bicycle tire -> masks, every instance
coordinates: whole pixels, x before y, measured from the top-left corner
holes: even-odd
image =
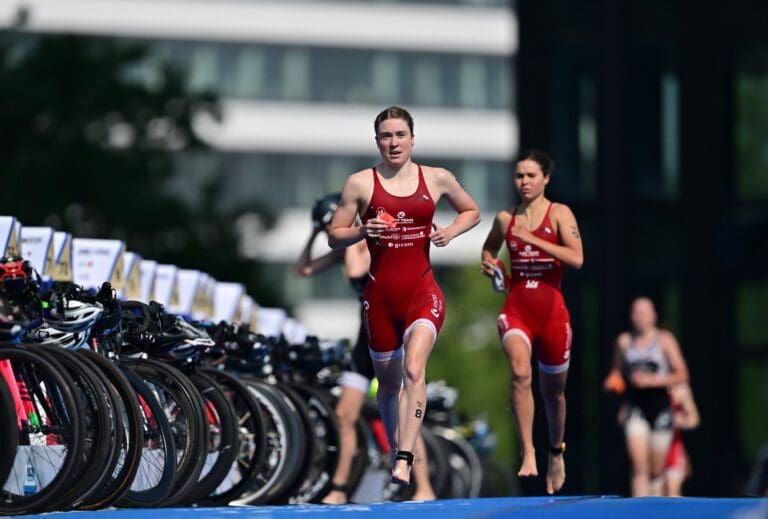
[[[164,506],[181,505],[195,487],[204,464],[208,434],[202,402],[202,397],[187,376],[177,369],[164,363],[151,359],[122,359],[120,366],[131,370],[153,386],[155,391],[162,389],[163,393],[160,403],[163,407],[171,425],[177,454],[176,475],[171,495],[165,500]]]
[[[22,393],[28,394],[28,403],[34,410],[35,419],[25,420],[24,430],[20,431],[10,474],[0,492],[0,514],[18,515],[49,511],[49,507],[60,495],[76,467],[83,445],[82,434],[85,426],[81,407],[72,390],[73,382],[61,365],[53,359],[47,359],[25,347],[19,346],[4,346],[0,351],[0,359],[10,360],[19,384],[24,386]],[[29,477],[34,484],[34,490],[25,489],[25,480]]]
[[[438,425],[430,425],[429,429],[443,445],[448,457],[448,461],[450,468],[448,483],[438,497],[451,498],[478,498],[481,492],[483,471],[480,459],[470,444],[456,430]]]
[[[128,491],[138,469],[143,449],[144,438],[138,400],[135,391],[116,363],[100,354],[84,349],[76,351],[94,365],[107,380],[115,401],[118,439],[115,451],[109,462],[109,475],[99,489],[78,506],[78,510],[93,510],[111,506]]]
[[[0,489],[4,484],[13,466],[15,449],[18,442],[18,436],[19,432],[16,423],[16,412],[12,396],[7,383],[4,378],[0,375],[0,425],[2,432],[0,440]]]
[[[295,475],[287,479],[292,481],[282,493],[275,493],[270,500],[270,504],[291,504],[293,496],[297,494],[306,480],[314,459],[323,454],[317,452],[318,447],[313,436],[313,425],[309,408],[302,398],[293,388],[286,384],[277,384],[272,387],[290,409],[292,417],[297,418],[296,422],[301,431],[300,440],[304,454],[299,460],[298,467]]]
[[[34,345],[36,351],[44,352],[47,358],[54,358],[64,367],[72,378],[74,393],[81,403],[85,417],[84,446],[80,459],[76,461],[76,469],[70,477],[73,483],[51,506],[56,509],[69,509],[77,507],[89,494],[95,490],[106,475],[106,464],[115,435],[114,418],[106,389],[92,367],[72,352],[52,345]]]
[[[151,387],[138,375],[126,368],[123,373],[136,393],[138,398],[140,414],[144,429],[144,447],[138,469],[129,489],[117,503],[121,506],[139,508],[148,508],[162,506],[171,494],[176,473],[176,455],[172,431],[164,411]]]
[[[206,423],[209,430],[209,439],[206,450],[207,454],[205,464],[195,488],[186,501],[191,504],[203,499],[215,489],[227,474],[238,453],[239,443],[235,410],[224,394],[222,387],[212,378],[199,372],[189,375],[190,379],[200,392],[205,401],[207,418]]]
[[[309,429],[312,433],[307,436],[313,443],[312,455],[309,459],[309,466],[300,483],[288,499],[290,504],[299,504],[317,502],[330,490],[332,483],[332,478],[338,464],[338,457],[340,445],[340,439],[339,428],[332,399],[330,395],[316,388],[301,384],[290,384],[289,387],[301,397],[309,413],[310,425]]]
[[[241,380],[258,401],[262,409],[266,432],[266,459],[264,464],[243,490],[240,497],[232,501],[230,505],[253,505],[269,503],[288,488],[295,480],[301,467],[301,461],[305,455],[303,424],[298,420],[294,406],[272,386],[251,377],[242,376]]]
[[[265,412],[250,389],[233,375],[224,371],[211,368],[202,368],[200,371],[212,377],[223,387],[228,399],[232,402],[237,416],[239,443],[239,451],[235,462],[220,485],[198,503],[202,506],[223,506],[238,498],[251,483],[251,479],[255,477],[264,466],[266,460],[267,442],[265,420],[261,417]]]

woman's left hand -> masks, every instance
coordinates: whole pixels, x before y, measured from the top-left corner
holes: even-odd
[[[534,235],[520,222],[516,222],[510,231],[513,236],[517,238],[526,243],[530,243]]]
[[[432,223],[433,230],[429,236],[430,240],[435,246],[439,247],[443,247],[447,245],[453,238],[448,231],[437,224]]]

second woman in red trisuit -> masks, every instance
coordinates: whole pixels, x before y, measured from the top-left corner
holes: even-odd
[[[583,264],[582,243],[575,216],[567,205],[552,202],[545,197],[545,187],[549,183],[554,166],[549,156],[538,150],[523,152],[516,164],[515,186],[520,197],[520,204],[512,209],[499,212],[483,246],[481,271],[493,278],[499,250],[506,241],[511,260],[510,283],[504,307],[498,317],[498,326],[503,348],[511,370],[510,400],[522,457],[519,477],[538,476],[533,437],[534,402],[531,388],[532,376],[531,356],[534,352],[538,360],[541,393],[545,404],[549,435],[549,454],[545,488],[549,494],[559,491],[565,482],[564,439],[566,404],[564,392],[569,365],[572,334],[569,315],[560,288],[564,265],[577,269]]]

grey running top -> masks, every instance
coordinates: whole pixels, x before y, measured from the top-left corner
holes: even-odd
[[[625,361],[629,372],[631,373],[636,371],[661,375],[670,373],[670,366],[659,342],[658,333],[653,341],[648,345],[644,346],[638,346],[633,338],[625,352]]]

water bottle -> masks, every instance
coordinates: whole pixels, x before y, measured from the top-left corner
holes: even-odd
[[[494,273],[491,279],[492,285],[493,290],[500,293],[504,293],[506,290],[506,284],[505,280],[506,276],[504,264],[501,260],[495,258]]]
[[[36,494],[38,490],[35,467],[28,463],[26,470],[26,474],[23,487],[23,495],[28,496]]]

